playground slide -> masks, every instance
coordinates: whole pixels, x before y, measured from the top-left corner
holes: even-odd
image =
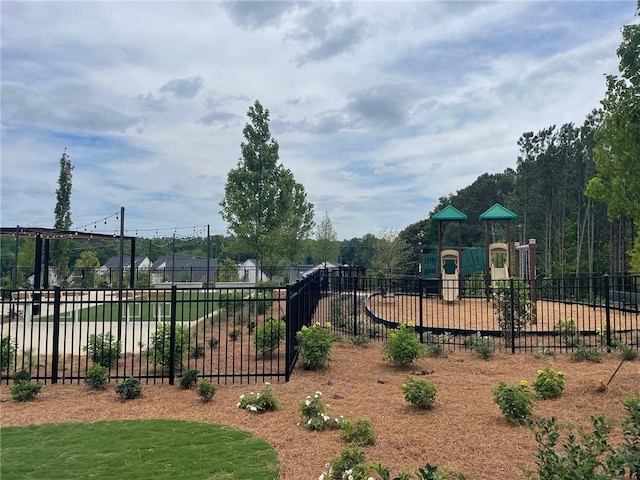
[[[507,279],[509,278],[509,266],[507,245],[504,243],[493,243],[489,245],[490,270],[491,280],[493,281]]]
[[[447,302],[453,302],[458,299],[459,281],[456,275],[456,279],[446,279],[443,275],[442,284],[442,295],[443,299]]]
[[[497,280],[508,279],[509,277],[508,267],[506,265],[502,267],[496,267],[492,265],[491,268],[491,280],[493,281]]]

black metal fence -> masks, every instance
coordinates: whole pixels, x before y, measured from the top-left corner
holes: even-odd
[[[497,346],[511,352],[536,350],[569,351],[577,349],[611,350],[623,346],[636,349],[640,346],[639,305],[640,277],[572,279],[540,279],[534,284],[512,279],[487,284],[483,279],[459,282],[406,278],[368,278],[360,270],[320,270],[286,287],[177,288],[99,289],[1,290],[2,323],[2,351],[0,357],[0,374],[6,383],[14,370],[29,369],[34,379],[52,383],[80,382],[95,362],[108,367],[111,380],[134,376],[151,383],[170,383],[186,369],[198,370],[200,376],[222,383],[288,380],[297,360],[296,333],[305,325],[330,322],[333,332],[357,341],[386,341],[389,331],[401,323],[413,323],[421,341],[448,349],[471,348],[475,337],[494,339]]]

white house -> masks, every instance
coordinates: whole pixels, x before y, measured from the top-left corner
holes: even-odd
[[[256,284],[256,277],[261,281],[269,281],[268,277],[260,270],[258,270],[257,265],[257,261],[254,259],[248,259],[238,265],[238,274],[240,281],[252,284]]]

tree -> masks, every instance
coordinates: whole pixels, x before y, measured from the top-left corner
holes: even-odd
[[[220,203],[220,214],[227,223],[229,232],[236,236],[241,248],[255,255],[259,265],[280,260],[282,252],[291,257],[302,240],[308,236],[313,226],[313,205],[307,201],[304,187],[295,181],[292,172],[279,163],[279,144],[272,138],[269,128],[269,112],[256,100],[247,113],[250,120],[243,129],[243,135],[246,141],[241,144],[241,157],[236,167],[228,173],[224,199]]]
[[[100,266],[100,261],[96,253],[91,250],[82,252],[74,264],[74,268],[77,274],[81,275],[81,286],[85,288],[95,287],[95,277],[96,271]]]
[[[374,247],[372,262],[372,267],[375,274],[380,275],[390,276],[406,273],[406,267],[408,266],[412,253],[412,247],[398,235],[395,230],[383,230],[380,235]]]
[[[325,215],[320,224],[316,225],[316,233],[315,231],[316,242],[314,254],[314,260],[317,262],[336,262],[340,253],[340,244],[338,243],[337,234],[327,213]]]
[[[58,181],[58,187],[56,191],[56,205],[54,210],[55,218],[54,228],[62,230],[69,230],[72,224],[71,217],[71,203],[72,173],[73,167],[65,148],[60,161],[60,171]],[[58,239],[52,242],[51,249],[51,255],[53,263],[57,269],[57,276],[60,284],[66,284],[69,270],[69,253],[68,240]]]
[[[218,272],[218,281],[223,282],[239,282],[238,265],[231,258],[227,258],[219,265]]]
[[[622,30],[623,40],[617,51],[620,60],[619,64],[620,76],[607,75],[607,91],[602,102],[604,113],[602,124],[595,136],[596,140],[594,155],[596,174],[588,183],[586,193],[594,198],[607,204],[609,218],[614,219],[623,216],[632,221],[636,227],[640,225],[640,154],[640,24],[624,26]],[[640,251],[634,249],[633,258],[640,259]],[[636,16],[640,16],[640,0],[637,6]],[[635,245],[640,247],[640,240],[637,236]]]

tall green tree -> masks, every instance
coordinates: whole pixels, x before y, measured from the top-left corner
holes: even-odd
[[[72,173],[73,167],[65,148],[60,161],[60,169],[58,181],[58,187],[56,191],[56,205],[54,210],[55,218],[54,228],[68,231],[72,225],[71,214],[71,205]],[[69,271],[69,249],[68,240],[60,239],[52,241],[51,250],[52,263],[56,266],[58,279],[59,283],[66,285]]]
[[[314,252],[314,260],[319,263],[326,262],[337,262],[340,251],[340,243],[339,245],[337,234],[329,216],[327,212],[320,223],[316,225],[315,236],[316,240]]]
[[[623,216],[632,221],[636,227],[640,226],[640,149],[640,24],[624,26],[622,30],[623,39],[617,51],[620,75],[616,76],[612,75],[607,76],[607,90],[602,103],[604,113],[602,125],[596,135],[596,145],[594,151],[596,174],[589,182],[586,190],[587,194],[606,203],[610,220]],[[636,237],[635,247],[632,256],[633,269],[640,272],[640,238]],[[636,16],[640,16],[640,0],[637,5]]]
[[[257,100],[248,110],[249,123],[244,126],[243,133],[245,140],[241,145],[241,157],[236,167],[228,173],[224,199],[220,203],[220,214],[227,223],[229,233],[235,235],[242,249],[255,255],[259,265],[267,263],[275,264],[280,261],[283,251],[289,251],[288,256],[292,256],[291,247],[308,237],[313,225],[313,204],[307,201],[304,187],[295,180],[292,172],[279,163],[279,146],[276,140],[272,138],[269,127],[269,112]]]
[[[417,251],[414,252],[409,244],[393,230],[384,229],[380,234],[374,248],[371,266],[375,275],[384,276],[390,278],[396,275],[401,275],[414,272],[407,272],[407,268],[410,264],[412,255],[417,256]]]
[[[81,252],[80,257],[75,262],[74,266],[75,274],[80,276],[80,285],[84,288],[93,288],[95,284],[96,271],[100,268],[100,261],[95,251],[91,250],[86,250]]]

